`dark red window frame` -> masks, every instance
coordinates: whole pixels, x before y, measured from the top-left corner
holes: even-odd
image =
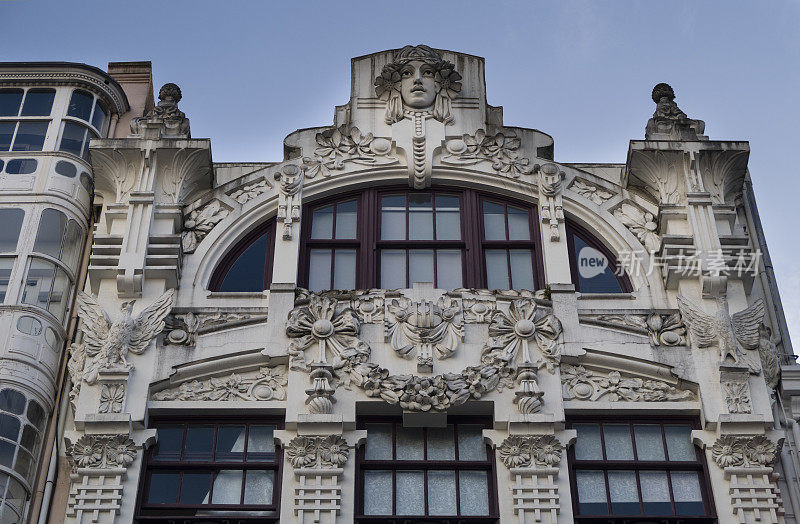
[[[717,522],[711,483],[704,453],[695,446],[696,461],[638,461],[633,426],[640,424],[660,425],[662,432],[663,445],[666,454],[667,447],[664,426],[679,425],[688,425],[695,429],[702,429],[698,419],[693,417],[669,416],[654,417],[618,416],[568,416],[566,428],[572,429],[575,424],[628,424],[631,429],[631,443],[635,460],[627,461],[607,460],[603,433],[601,429],[601,448],[604,460],[575,460],[575,445],[570,446],[567,452],[574,520],[575,524],[601,523],[606,524],[627,524],[640,521],[657,522],[661,524],[712,524]],[[639,486],[638,475],[640,471],[695,471],[699,473],[705,516],[665,515],[610,515],[611,499],[606,478],[606,500],[610,511],[603,515],[581,515],[579,508],[576,471],[581,470],[603,471],[604,475],[615,470],[636,471]],[[672,500],[672,487],[668,480],[670,492]],[[641,503],[641,488],[639,487],[639,499]]]
[[[380,240],[380,198],[385,195],[406,194],[415,191],[403,186],[377,189],[368,188],[361,191],[346,193],[304,204],[301,234],[301,253],[298,270],[298,284],[307,287],[309,282],[309,257],[311,248],[339,248],[357,249],[356,287],[360,289],[380,288],[380,268],[379,251],[385,249],[406,249],[415,248],[430,249],[445,248],[462,250],[462,286],[466,288],[486,288],[486,269],[484,250],[495,248],[531,249],[534,287],[538,289],[544,288],[544,272],[536,204],[482,192],[467,188],[437,186],[418,192],[458,196],[461,203],[461,240]],[[484,200],[525,208],[528,212],[531,239],[527,241],[484,241],[482,204]],[[311,218],[315,209],[355,198],[358,202],[356,239],[311,239]]]
[[[492,418],[488,416],[447,416],[447,423],[456,425],[454,433],[455,461],[433,460],[365,460],[366,446],[361,446],[356,453],[356,472],[355,523],[360,524],[410,524],[416,522],[424,522],[428,524],[494,524],[499,522],[499,513],[497,471],[494,450],[486,443],[486,461],[458,461],[458,435],[457,428],[459,424],[472,425],[483,425],[487,430],[492,428]],[[465,516],[379,515],[364,515],[364,474],[365,470],[426,470],[449,470],[455,473],[457,507],[460,507],[459,477],[458,472],[466,470],[479,471],[486,471],[489,490],[488,497],[490,514],[486,516]],[[394,424],[392,433],[393,453],[396,457],[396,443],[397,425],[402,426],[402,418],[390,416],[369,416],[359,418],[357,425],[358,429],[366,429],[366,424],[387,423]],[[424,456],[427,456],[427,427],[423,429]],[[393,488],[391,495],[393,500],[393,511],[396,511],[396,499]],[[427,509],[427,481],[423,492]]]
[[[595,248],[606,256],[609,262],[609,266],[614,272],[622,293],[628,293],[633,292],[633,286],[627,274],[616,275],[618,265],[617,258],[606,245],[601,242],[587,229],[570,220],[565,221],[569,254],[571,277],[577,291],[580,292],[580,282],[577,265],[575,261],[575,248],[573,235],[577,235],[589,246]]]
[[[223,281],[234,264],[243,253],[257,240],[266,233],[267,239],[263,278],[263,289],[269,289],[271,282],[274,257],[275,238],[276,230],[276,223],[275,219],[269,219],[248,233],[232,247],[229,251],[225,253],[212,274],[209,284],[209,291],[219,291]]]
[[[276,442],[274,460],[246,460],[247,444],[246,440],[242,460],[213,460],[201,461],[182,458],[176,461],[158,460],[154,458],[158,444],[153,446],[145,452],[137,497],[135,522],[168,522],[172,524],[180,524],[207,520],[232,524],[240,522],[279,522],[281,501],[283,465],[283,451]],[[170,472],[211,473],[211,490],[209,496],[213,494],[214,474],[221,470],[251,470],[274,470],[272,503],[268,505],[224,504],[212,504],[190,505],[177,503],[173,504],[151,504],[147,502],[150,485],[150,478],[153,472]],[[244,425],[249,427],[255,425],[269,425],[283,430],[283,418],[266,416],[250,417],[193,417],[177,418],[156,417],[150,425],[157,430],[159,426],[184,426],[184,447],[186,438],[185,433],[187,426],[214,426],[214,449],[216,445],[218,427],[225,425]],[[224,512],[224,516],[214,515],[215,510]],[[196,512],[207,512],[211,515],[195,515]],[[245,487],[244,480],[241,487],[243,494]]]

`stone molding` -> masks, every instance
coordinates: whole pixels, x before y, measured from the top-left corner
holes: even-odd
[[[640,377],[627,373],[625,377],[618,371],[597,372],[580,365],[561,364],[561,377],[564,400],[576,400],[595,401],[602,400],[612,402],[664,402],[691,401],[696,399],[696,395],[692,390],[682,389],[663,381]]]
[[[254,371],[238,373],[209,378],[205,380],[193,380],[182,382],[178,386],[154,392],[150,398],[155,401],[255,401],[286,400],[287,366],[279,366],[269,367],[265,366]]]

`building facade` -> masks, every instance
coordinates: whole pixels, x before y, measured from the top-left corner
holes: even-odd
[[[333,125],[296,131],[285,138],[282,162],[214,163],[209,139],[192,138],[178,86],[166,83],[155,98],[149,62],[110,63],[107,72],[79,63],[0,63],[0,217],[8,227],[0,236],[0,486],[2,523],[258,522],[459,523],[795,523],[800,516],[800,381],[752,190],[746,141],[711,140],[703,123],[680,110],[671,86],[658,83],[651,93],[656,109],[622,164],[558,163],[552,137],[539,130],[504,126],[502,108],[487,104],[483,58],[419,45],[353,58],[351,100],[335,108]]]

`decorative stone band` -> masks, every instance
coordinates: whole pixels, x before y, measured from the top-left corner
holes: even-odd
[[[152,394],[151,398],[156,401],[255,401],[286,400],[286,388],[288,382],[286,365],[275,367],[262,367],[255,371],[240,373],[234,373],[226,377],[210,378],[202,381],[194,380],[181,383],[178,387],[166,389]]]
[[[617,329],[633,333],[645,335],[649,337],[652,346],[682,346],[687,344],[686,329],[679,313],[661,313],[653,312],[632,313],[612,313],[580,315],[580,322],[589,324]]]
[[[575,366],[567,364],[561,364],[561,376],[564,400],[577,400],[618,402],[622,401],[635,402],[651,402],[688,401],[695,400],[696,396],[693,391],[676,387],[666,382],[647,378],[633,377],[623,377],[619,371],[612,371],[606,374],[587,369],[583,366]]]

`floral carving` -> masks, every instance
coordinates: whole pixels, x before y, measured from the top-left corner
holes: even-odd
[[[508,313],[498,310],[493,314],[489,328],[490,338],[484,350],[484,358],[513,363],[520,353],[523,364],[536,364],[539,368],[546,367],[551,373],[560,360],[560,352],[556,342],[562,331],[560,321],[553,315],[537,307],[535,301],[520,299],[511,302]],[[529,345],[532,341],[539,352],[540,358],[533,362]]]
[[[571,190],[588,199],[598,205],[602,205],[606,201],[613,197],[613,193],[600,188],[600,187],[587,183],[580,179],[575,178],[570,188]]]
[[[231,198],[232,198],[241,204],[244,204],[253,199],[269,191],[273,186],[268,182],[266,178],[262,178],[262,179],[238,189],[230,194]]]
[[[496,303],[494,299],[485,299],[481,297],[474,298],[466,298],[462,299],[464,323],[489,323],[493,314],[496,310]]]
[[[101,388],[100,396],[99,413],[120,413],[125,397],[125,384],[104,384]]]
[[[659,250],[660,244],[660,236],[656,233],[657,225],[654,215],[628,203],[623,203],[620,207],[614,210],[613,215],[635,235],[644,246],[649,253],[653,253]]]
[[[659,314],[654,312],[648,315],[646,319],[646,323],[650,340],[653,346],[677,346],[686,345],[686,329],[679,313],[665,314]]]
[[[752,413],[752,408],[749,387],[746,375],[738,380],[725,381],[721,383],[723,394],[729,413]]]
[[[611,402],[626,401],[637,402],[641,401],[650,402],[677,401],[693,400],[695,396],[692,391],[678,388],[665,382],[649,379],[622,377],[619,371],[613,371],[605,375],[589,370],[581,366],[565,365],[561,365],[561,376],[565,400],[584,400],[595,401],[601,399]]]
[[[748,436],[723,435],[716,440],[711,449],[713,459],[721,468],[732,467],[769,467],[773,466],[778,457],[779,447],[764,435]]]
[[[384,138],[376,138],[370,133],[363,134],[355,125],[349,128],[344,124],[338,127],[333,127],[317,134],[315,138],[317,144],[313,157],[303,157],[302,161],[306,177],[312,179],[319,175],[327,178],[334,171],[343,170],[347,162],[364,165],[388,165],[398,163],[397,157],[390,155],[392,148],[391,142]]]
[[[162,401],[257,401],[282,400],[286,399],[287,371],[286,366],[262,367],[256,373],[240,374],[232,373],[229,377],[213,378],[202,381],[194,380],[182,383],[177,387],[164,390],[157,392],[152,395],[153,400]]]
[[[458,301],[441,299],[437,304],[431,301],[412,301],[406,298],[394,299],[387,304],[388,313],[385,320],[385,335],[397,354],[409,360],[416,348],[419,371],[428,372],[432,371],[433,357],[444,359],[451,357],[455,352],[459,343],[463,338],[463,330]]]
[[[506,438],[498,448],[499,455],[505,466],[509,468],[530,467],[556,467],[560,463],[563,446],[554,435],[514,435]]]
[[[82,435],[74,444],[66,438],[66,455],[73,468],[126,468],[132,464],[136,457],[137,447],[131,438],[127,435],[93,435]]]
[[[330,435],[326,437],[308,436],[299,436],[292,439],[285,448],[289,461],[295,469],[312,467],[339,468],[345,464],[349,456],[350,447],[341,435]]]
[[[479,129],[474,136],[466,134],[461,138],[449,140],[445,143],[446,153],[442,156],[441,163],[455,165],[472,165],[484,161],[490,162],[493,170],[498,174],[516,179],[521,175],[530,174],[533,168],[528,158],[520,157],[519,151],[521,140],[512,134],[499,133],[495,135],[487,135],[483,129]]]
[[[182,245],[184,253],[193,253],[197,246],[214,227],[221,221],[229,215],[231,210],[223,206],[221,202],[215,199],[204,206],[192,211],[185,217],[182,235]]]

